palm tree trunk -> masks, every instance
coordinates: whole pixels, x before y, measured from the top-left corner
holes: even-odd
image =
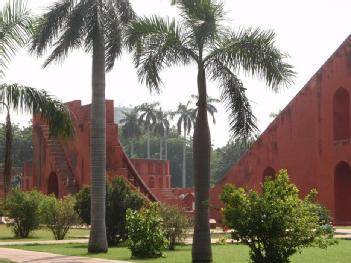
[[[211,262],[212,260],[211,242],[210,237],[209,214],[208,204],[209,198],[210,176],[210,142],[211,144],[209,125],[208,125],[206,100],[207,96],[206,85],[205,70],[203,64],[200,63],[198,70],[198,79],[197,77],[199,98],[197,104],[198,108],[198,112],[194,129],[193,146],[194,178],[195,203],[194,228],[192,251],[192,262]]]
[[[161,135],[160,140],[160,160],[164,159],[161,157],[163,157],[162,152],[163,149],[162,144],[162,139],[163,139]]]
[[[169,159],[168,158],[168,145],[167,136],[166,134],[164,138],[165,146],[165,160]]]
[[[183,152],[182,169],[182,187],[185,188],[186,186],[186,128],[184,131],[184,137],[183,148]]]
[[[9,109],[7,109],[6,123],[5,130],[5,153],[4,168],[3,172],[4,188],[4,198],[6,202],[7,195],[9,192],[11,188],[11,182],[12,162],[12,147],[13,137],[11,121],[10,116]]]
[[[130,154],[130,158],[133,158],[134,154],[134,140],[131,140],[131,147]]]
[[[92,79],[92,94],[91,117],[91,133],[90,137],[91,157],[91,228],[88,249],[89,252],[97,253],[100,252],[107,252],[108,249],[106,233],[105,217],[106,187],[106,116],[105,93],[105,52],[104,37],[100,28],[97,28],[97,36],[93,43]]]
[[[150,159],[150,139],[149,126],[147,129],[147,159]]]

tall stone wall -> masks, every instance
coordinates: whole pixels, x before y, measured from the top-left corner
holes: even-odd
[[[349,36],[336,51],[315,74],[294,98],[261,135],[257,141],[248,151],[228,172],[225,176],[211,191],[211,202],[219,208],[221,204],[218,197],[224,185],[228,183],[260,190],[263,178],[268,175],[272,175],[280,169],[287,169],[292,182],[296,184],[300,190],[300,195],[304,196],[314,187],[318,192],[318,200],[332,212],[335,224],[351,224],[351,153],[350,128],[351,60],[351,36]],[[219,210],[214,209],[211,216],[220,221],[221,217]]]

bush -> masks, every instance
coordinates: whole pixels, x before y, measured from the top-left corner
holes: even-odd
[[[167,240],[168,238],[169,250],[174,250],[175,248],[176,242],[178,242],[184,239],[187,229],[191,226],[190,219],[177,207],[172,206],[162,205],[160,211],[161,216],[163,220],[163,226],[165,233]]]
[[[250,247],[250,257],[252,262],[259,263],[286,263],[290,262],[289,257],[304,247],[313,246],[325,247],[330,244],[334,243],[332,236],[332,230],[326,230],[325,225],[325,209],[321,214],[321,207],[314,202],[316,194],[315,190],[311,192],[305,199],[300,199],[298,195],[298,190],[296,186],[289,183],[289,179],[286,170],[281,170],[275,180],[269,178],[263,183],[262,193],[236,188],[231,185],[226,185],[221,195],[221,199],[225,206],[223,210],[224,219],[226,225],[233,229],[232,235],[234,239],[239,240]]]
[[[27,238],[33,230],[39,229],[40,216],[39,207],[44,197],[42,193],[35,191],[23,192],[19,190],[13,190],[8,196],[5,204],[6,212],[7,216],[14,220],[12,224],[10,225],[13,229],[14,233],[16,237]]]
[[[73,225],[77,225],[80,221],[78,215],[74,209],[75,201],[74,197],[70,196],[67,196],[62,199],[58,199],[52,195],[50,196],[46,196],[40,207],[42,222],[46,224],[50,231],[53,233],[55,240],[63,240],[68,231]]]
[[[106,198],[106,233],[109,246],[117,245],[119,243],[125,241],[128,237],[126,226],[126,213],[127,209],[137,210],[141,208],[147,200],[141,193],[133,190],[129,182],[121,176],[114,178],[111,183],[107,185]],[[90,224],[90,187],[85,187],[76,196],[76,203],[75,208],[79,215],[86,224]]]
[[[5,216],[5,204],[3,199],[0,199],[0,217]]]
[[[132,253],[132,257],[143,258],[152,258],[161,257],[168,244],[167,243],[167,239],[165,237],[165,233],[162,224],[162,218],[160,215],[160,206],[156,203],[152,203],[149,208],[144,208],[139,211],[127,210],[127,228],[129,236],[128,239],[128,246]]]
[[[84,187],[75,195],[76,201],[74,209],[77,212],[79,216],[85,224],[90,225],[90,214],[91,206],[90,191],[90,187]]]

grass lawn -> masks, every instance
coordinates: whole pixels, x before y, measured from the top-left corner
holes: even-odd
[[[351,229],[351,226],[335,226],[336,229],[339,229],[337,228],[342,229]]]
[[[13,262],[8,260],[2,259],[0,259],[0,263],[11,263]]]
[[[33,233],[29,238],[23,239],[19,238],[15,238],[11,228],[8,227],[4,225],[0,225],[0,244],[1,242],[10,241],[25,241],[46,240],[53,240],[54,238],[52,234],[47,228],[43,228],[35,231]],[[89,230],[87,229],[71,229],[67,234],[65,239],[71,239],[86,238],[87,235],[89,235]]]
[[[125,247],[110,248],[107,254],[87,254],[87,246],[84,244],[65,244],[63,245],[38,245],[16,246],[11,246],[11,248],[22,249],[26,250],[47,252],[66,255],[91,257],[138,262],[173,263],[186,263],[191,262],[191,246],[180,246],[174,251],[168,251],[165,259],[164,258],[144,260],[130,259],[130,251]],[[292,263],[351,263],[351,241],[344,240],[340,240],[338,245],[331,246],[326,250],[315,248],[304,249],[301,254],[294,255],[292,258]],[[248,248],[242,245],[213,245],[213,255],[215,263],[226,263],[230,262],[241,263],[248,263]]]

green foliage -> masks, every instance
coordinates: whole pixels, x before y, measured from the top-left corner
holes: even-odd
[[[132,187],[128,181],[122,177],[118,176],[113,179],[111,183],[107,185],[106,198],[106,231],[108,244],[111,246],[116,245],[121,242],[127,240],[128,234],[126,227],[126,213],[127,209],[137,210],[141,208],[146,201],[146,198],[140,193],[132,189]],[[85,224],[90,224],[90,187],[84,187],[76,196],[76,200],[75,209]]]
[[[22,113],[36,113],[40,112],[42,117],[47,121],[50,131],[50,135],[56,137],[67,138],[74,135],[74,129],[69,111],[65,105],[59,100],[43,90],[39,90],[29,87],[16,84],[6,85],[8,84],[0,84],[0,102],[5,104],[12,110]]]
[[[5,214],[5,204],[4,200],[0,198],[0,217],[4,216]]]
[[[75,210],[78,214],[81,219],[85,224],[90,225],[90,219],[91,221],[90,215],[91,205],[90,191],[90,187],[84,187],[75,195],[76,201],[74,208]]]
[[[27,11],[27,5],[26,1],[18,0],[8,0],[0,11],[0,27],[1,31],[0,36],[0,79],[5,75],[5,70],[8,66],[11,60],[17,52],[19,48],[24,47],[28,42],[32,33],[34,19],[32,15],[28,9]]]
[[[162,223],[163,222],[162,218],[160,214],[160,206],[156,203],[151,203],[149,207],[141,209],[140,211],[134,211],[130,209],[127,210],[127,228],[129,236],[128,241],[128,246],[131,251],[133,257],[140,258],[152,258],[161,257],[168,244]]]
[[[163,220],[163,226],[165,233],[166,236],[168,240],[169,250],[174,250],[175,248],[176,242],[178,242],[182,240],[185,236],[187,229],[191,227],[191,222],[189,218],[177,207],[165,205],[162,205],[160,210],[161,216]]]
[[[112,184],[108,186],[106,206],[106,226],[108,245],[115,245],[122,241],[125,241],[128,237],[128,233],[126,227],[126,212],[128,208],[135,211],[140,209],[146,201],[145,197],[140,193],[132,190],[131,185],[122,177],[117,177],[112,180]]]
[[[6,210],[6,215],[14,220],[14,221],[11,225],[12,228],[16,237],[27,238],[32,231],[39,228],[40,218],[40,211],[39,207],[44,197],[42,193],[35,191],[23,192],[19,190],[14,190],[10,192],[7,198],[5,206]]]
[[[224,146],[216,149],[212,151],[211,160],[211,183],[214,184],[224,176],[227,172],[241,157],[247,150],[251,144],[243,140],[238,140],[233,141],[229,142]]]
[[[19,125],[12,125],[13,137],[13,166],[22,167],[25,161],[32,161],[32,126],[24,127],[19,127]],[[0,165],[4,160],[5,130],[5,124],[0,124]]]
[[[259,263],[286,263],[290,262],[289,257],[299,251],[304,247],[317,245],[321,248],[333,243],[332,234],[329,229],[325,229],[325,222],[319,214],[320,206],[314,202],[317,191],[313,191],[304,199],[299,199],[298,191],[297,187],[289,182],[288,174],[286,170],[281,170],[275,180],[269,178],[263,183],[262,193],[235,187],[231,185],[226,185],[221,195],[221,199],[225,206],[223,210],[224,219],[226,225],[233,229],[232,235],[234,239],[240,240],[250,248],[250,257],[252,262]]]
[[[53,233],[55,240],[63,240],[71,227],[80,223],[79,217],[77,213],[74,209],[75,203],[75,198],[71,196],[67,196],[61,199],[57,199],[55,196],[51,195],[52,196],[46,196],[40,206],[40,212],[42,221],[49,229]]]

